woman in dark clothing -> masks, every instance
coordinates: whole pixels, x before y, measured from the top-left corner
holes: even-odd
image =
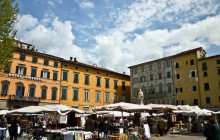
[[[17,140],[18,132],[18,127],[20,127],[20,117],[18,116],[16,116],[14,120],[12,122],[10,129],[11,133],[10,138],[10,140],[13,140],[14,137],[14,140]]]
[[[206,140],[220,140],[220,129],[217,123],[216,124],[216,120],[214,116],[210,116],[212,117],[209,117],[209,124],[207,124],[206,128],[205,128],[203,133],[206,138]]]
[[[39,126],[35,128],[34,132],[33,133],[34,139],[39,140],[40,140],[43,135],[44,137],[44,133],[42,127],[42,126],[40,123]]]
[[[104,139],[107,138],[108,138],[108,134],[111,128],[111,125],[107,119],[105,117],[103,125]]]

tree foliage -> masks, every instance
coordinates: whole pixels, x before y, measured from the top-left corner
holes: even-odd
[[[0,70],[4,69],[5,67],[10,65],[12,61],[13,56],[13,52],[16,46],[16,42],[15,38],[17,30],[14,28],[14,24],[17,22],[18,8],[18,4],[14,1],[16,0],[0,0]]]

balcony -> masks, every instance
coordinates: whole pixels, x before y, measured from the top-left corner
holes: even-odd
[[[9,100],[20,101],[34,102],[40,102],[40,98],[38,97],[33,97],[23,96],[9,95]]]

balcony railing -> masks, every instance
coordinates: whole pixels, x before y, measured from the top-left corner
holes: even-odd
[[[33,97],[23,96],[9,95],[9,100],[14,100],[25,101],[36,102],[40,102],[40,98],[38,97]]]

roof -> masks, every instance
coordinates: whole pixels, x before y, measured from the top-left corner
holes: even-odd
[[[150,61],[149,61],[142,63],[130,66],[127,68],[132,68],[137,66],[141,66],[142,65],[151,63],[156,62],[161,60],[170,59],[176,56],[177,56],[190,53],[194,52],[198,50],[202,50],[206,53],[203,49],[202,47],[197,47],[199,48],[192,49],[185,51],[181,52],[177,54],[166,57],[160,58],[161,59],[157,59]]]
[[[63,62],[72,64],[81,66],[90,68],[103,71],[111,73],[118,74],[124,76],[130,77],[130,75],[125,74],[116,72],[102,67],[98,67],[97,65],[91,65],[83,63],[77,61],[67,60],[63,59]]]

